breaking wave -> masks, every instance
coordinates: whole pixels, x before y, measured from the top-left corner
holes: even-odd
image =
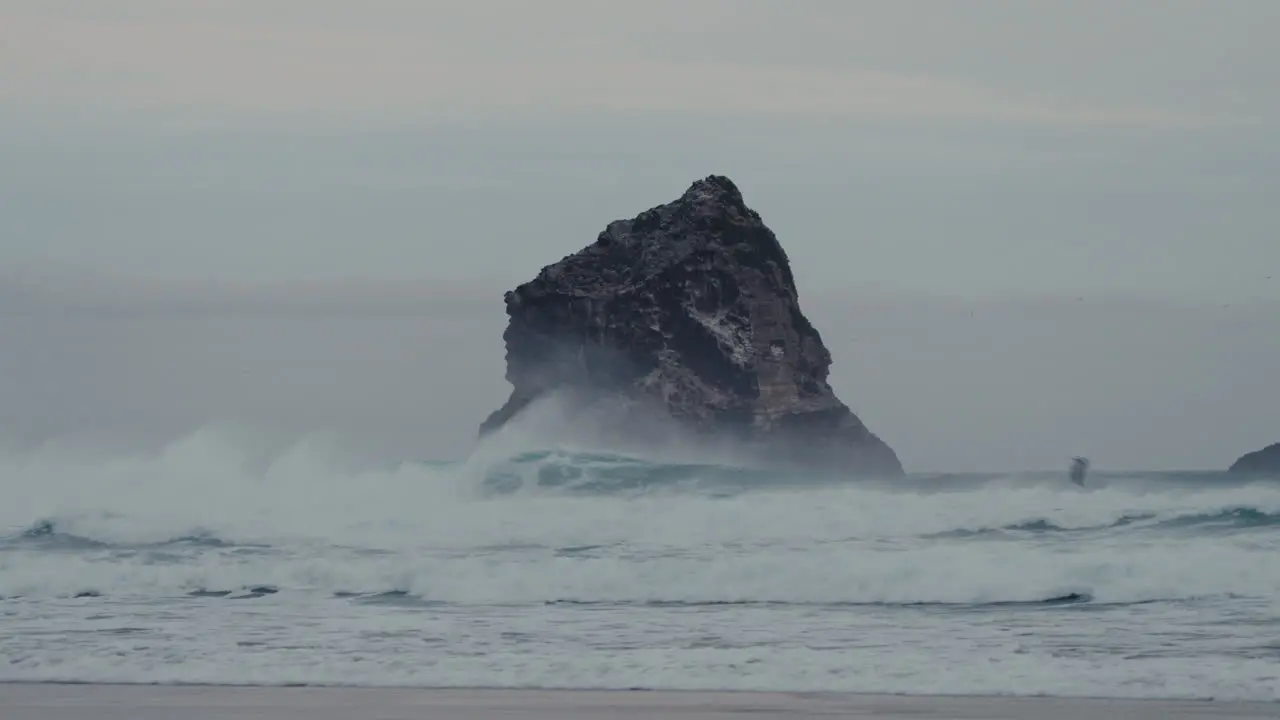
[[[1280,484],[1211,474],[1100,474],[1097,485],[1081,491],[1056,474],[916,476],[893,482],[787,476],[706,463],[656,463],[624,455],[541,449],[453,464],[410,462],[380,467],[343,461],[325,446],[305,442],[267,456],[213,433],[205,431],[150,455],[94,456],[57,453],[0,456],[0,596],[11,598],[145,596],[266,601],[304,592],[338,602],[513,605],[550,603],[666,605],[781,603],[827,605],[1025,604],[1032,608],[1184,600],[1215,596],[1270,597],[1280,592]]]

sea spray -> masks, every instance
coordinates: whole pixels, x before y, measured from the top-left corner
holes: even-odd
[[[233,434],[208,429],[153,453],[122,454],[43,452],[0,456],[0,593],[6,620],[0,635],[0,679],[34,679],[405,683],[633,685],[642,676],[656,686],[757,687],[899,691],[909,686],[949,691],[1276,697],[1265,639],[1280,619],[1280,484],[1209,473],[1093,473],[1097,487],[1075,488],[1061,472],[908,478],[880,484],[835,477],[772,476],[710,461],[664,463],[616,453],[517,444],[456,463],[356,461],[315,438],[268,451]],[[982,659],[939,675],[938,657]]]

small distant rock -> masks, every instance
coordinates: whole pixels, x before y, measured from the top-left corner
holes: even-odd
[[[680,198],[627,219],[612,221],[591,245],[541,270],[537,277],[506,293],[506,377],[513,387],[509,400],[480,425],[482,437],[510,422],[540,398],[557,393],[584,409],[612,408],[588,414],[593,430],[625,443],[641,435],[641,417],[675,421],[681,438],[729,441],[756,463],[898,477],[904,473],[897,455],[837,398],[826,379],[832,359],[819,333],[801,311],[795,282],[784,248],[728,177],[712,175],[693,183]]]
[[[1280,478],[1280,441],[1262,449],[1243,455],[1228,468],[1230,473],[1265,474],[1274,475]]]

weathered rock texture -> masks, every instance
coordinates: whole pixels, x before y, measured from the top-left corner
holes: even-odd
[[[1260,450],[1245,454],[1229,467],[1229,472],[1236,473],[1265,474],[1274,475],[1280,478],[1280,443],[1275,443]]]
[[[746,206],[738,188],[727,177],[711,176],[693,183],[678,200],[609,224],[592,245],[543,269],[536,278],[504,294],[509,322],[504,335],[511,398],[481,425],[482,436],[506,423],[541,396],[563,390],[585,403],[611,398],[628,407],[648,407],[671,419],[690,437],[730,440],[752,462],[866,474],[901,476],[903,469],[894,451],[872,432],[835,395],[827,382],[831,357],[820,336],[800,310],[795,282],[784,250],[757,213]],[[616,417],[619,438],[628,435],[628,418]]]

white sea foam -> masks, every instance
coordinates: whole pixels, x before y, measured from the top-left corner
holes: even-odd
[[[1266,483],[1194,484],[1119,479],[1089,492],[1052,480],[1010,476],[961,487],[852,483],[818,487],[698,488],[700,469],[682,470],[689,482],[650,486],[649,492],[580,492],[528,482],[514,494],[485,492],[494,457],[455,467],[412,462],[384,468],[348,462],[320,443],[303,443],[266,456],[215,432],[202,432],[153,455],[101,456],[56,451],[0,457],[0,593],[10,609],[0,648],[0,679],[490,685],[703,687],[1259,697],[1278,698],[1273,656],[1247,628],[1274,622],[1280,587],[1280,536],[1269,521],[1280,512],[1280,486]],[[514,463],[529,481],[554,464],[576,463],[587,477],[615,478],[627,461],[552,454]],[[1068,595],[1090,614],[914,607],[912,603],[977,604],[1042,601]],[[108,633],[123,606],[150,649],[126,660],[112,659],[134,632]],[[257,585],[279,591],[256,599],[188,598],[196,590],[244,591]],[[262,645],[226,646],[217,624],[239,624]],[[450,642],[443,649],[420,636],[427,625]],[[178,618],[211,634],[204,640],[163,617]],[[1118,646],[1116,626],[1141,631]],[[394,655],[369,633],[386,633]],[[516,635],[477,630],[487,623]]]
[[[107,457],[57,454],[0,455],[0,534],[18,532],[43,519],[58,520],[59,530],[111,542],[149,542],[209,531],[226,540],[257,541],[310,539],[371,544],[375,547],[468,547],[506,543],[566,544],[628,542],[684,545],[743,541],[820,543],[854,538],[874,539],[1005,528],[1043,521],[1063,529],[1101,528],[1129,517],[1146,524],[1180,516],[1209,515],[1240,508],[1280,514],[1280,482],[1220,487],[1208,485],[1159,487],[1139,483],[1083,493],[1062,482],[1011,478],[956,492],[918,492],[855,484],[794,492],[776,489],[727,497],[657,492],[637,497],[567,496],[552,489],[531,488],[509,497],[484,497],[479,489],[484,464],[456,466],[407,463],[387,468],[351,467],[322,447],[303,441],[266,458],[246,451],[215,432],[201,432],[152,455]]]

